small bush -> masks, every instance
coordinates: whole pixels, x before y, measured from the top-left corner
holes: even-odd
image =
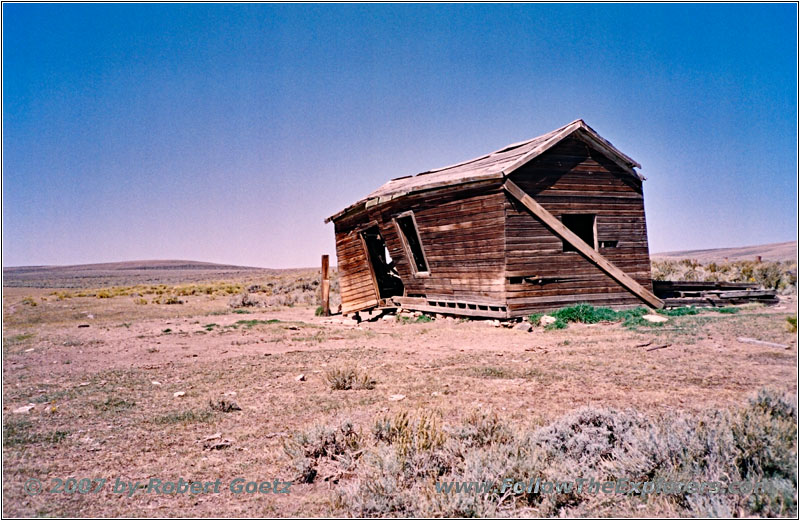
[[[95,409],[102,411],[117,411],[132,408],[137,404],[133,401],[126,400],[116,397],[107,397],[105,401],[99,402],[95,402],[93,405]]]
[[[193,411],[195,410],[186,410],[184,411],[179,411],[171,412],[165,415],[155,418],[155,423],[160,424],[183,424],[203,422],[209,422],[213,417],[213,412],[209,410]]]
[[[787,323],[787,328],[791,333],[797,332],[797,319],[796,315],[791,317],[787,317],[786,319]]]
[[[476,376],[481,378],[498,379],[509,379],[517,377],[513,372],[501,367],[483,366],[481,367],[476,367],[472,369],[472,373]]]
[[[240,320],[236,322],[229,327],[236,329],[241,326],[246,329],[250,329],[257,325],[265,325],[279,323],[282,321],[275,319],[263,320],[255,319],[250,320]]]
[[[251,297],[249,293],[243,292],[231,298],[228,305],[232,308],[253,307],[260,305],[259,301]]]
[[[237,403],[223,399],[221,399],[216,401],[212,400],[209,401],[209,407],[211,410],[225,413],[230,412],[243,410],[239,407]]]
[[[369,376],[366,372],[363,372],[354,367],[330,368],[325,374],[325,379],[331,390],[350,390],[375,389],[376,381]]]
[[[728,307],[714,308],[710,308],[711,311],[713,311],[724,314],[734,314],[739,313],[740,309],[735,307],[727,306]]]
[[[557,317],[555,321],[545,326],[545,330],[555,330],[564,329],[568,327],[568,325],[566,321],[561,318]]]
[[[535,313],[528,316],[528,321],[535,326],[536,326],[540,325],[540,321],[542,316],[545,314],[541,313]]]
[[[678,316],[696,315],[700,313],[699,312],[696,307],[692,306],[675,308],[669,309],[663,309],[657,310],[658,313],[667,316],[675,317]]]
[[[305,483],[312,483],[316,478],[323,463],[333,462],[328,469],[332,466],[336,469],[352,469],[357,459],[361,454],[362,435],[354,429],[353,424],[348,421],[344,421],[335,427],[317,427],[307,432],[297,433],[283,444],[284,452],[289,456],[293,470],[298,473],[293,480]]]

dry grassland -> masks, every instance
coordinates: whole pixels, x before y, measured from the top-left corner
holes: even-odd
[[[428,417],[448,433],[477,414],[491,414],[513,432],[534,431],[581,407],[632,409],[651,419],[740,408],[763,387],[796,396],[797,345],[785,318],[795,314],[796,297],[783,297],[780,305],[770,308],[748,306],[734,314],[706,313],[671,318],[665,325],[624,328],[620,323],[574,324],[563,330],[527,332],[492,326],[491,322],[440,319],[430,322],[386,320],[356,324],[315,316],[314,287],[301,291],[313,296],[292,306],[230,308],[231,293],[218,281],[215,290],[180,291],[171,285],[160,295],[142,290],[97,292],[6,287],[3,298],[4,516],[281,516],[406,515],[420,512],[404,507],[357,505],[351,489],[365,484],[360,459],[378,447],[373,426],[383,418]],[[229,482],[233,479],[293,481],[290,495],[258,494],[144,495],[122,497],[105,490],[95,494],[26,495],[22,485],[32,476],[46,482],[53,478],[84,477],[146,482],[150,478]],[[357,439],[346,458],[304,454],[297,434],[349,422]],[[577,504],[557,505],[546,512],[540,504],[517,503],[495,510],[430,508],[427,513],[515,515],[537,513],[582,512]],[[636,512],[640,515],[704,511],[655,499],[636,505],[593,505],[599,515]],[[738,342],[740,336],[788,345],[788,349]],[[238,290],[244,285],[269,286],[270,279],[226,282]],[[336,379],[357,383],[349,390],[331,390]],[[36,404],[26,415],[11,412],[26,404]],[[163,296],[175,296],[182,304],[167,304]]]

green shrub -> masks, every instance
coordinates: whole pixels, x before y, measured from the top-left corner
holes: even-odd
[[[545,330],[555,330],[564,329],[568,327],[567,322],[561,318],[556,318],[555,322],[550,323],[545,326]]]
[[[790,332],[797,332],[797,318],[796,316],[792,316],[786,318],[788,325],[787,327]]]
[[[541,313],[535,313],[528,316],[528,321],[535,326],[536,326],[540,325],[540,321],[542,316],[545,314]]]
[[[697,308],[693,306],[685,306],[683,307],[674,308],[668,309],[663,309],[657,310],[658,313],[667,316],[675,317],[678,316],[696,315],[700,313]]]

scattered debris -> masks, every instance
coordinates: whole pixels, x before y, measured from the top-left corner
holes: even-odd
[[[91,326],[88,324],[80,324],[76,327],[81,328],[87,328]]]
[[[17,408],[12,411],[12,413],[17,414],[26,414],[35,407],[35,404],[31,403],[27,404],[29,405],[22,406]]]
[[[228,448],[232,446],[232,440],[228,439],[222,439],[218,441],[211,441],[204,443],[203,448],[206,450],[220,450]]]
[[[647,352],[662,349],[664,349],[671,346],[673,344],[668,344],[670,343],[656,346],[646,349]]]
[[[185,395],[186,393],[183,391],[179,391],[174,393],[173,392],[173,396],[177,398],[177,397],[181,397]]]
[[[80,384],[79,382],[79,387],[83,387],[91,385],[90,384],[90,382],[81,382]]]
[[[652,344],[653,343],[653,339],[649,341],[644,343],[638,344],[634,347],[640,348],[641,347],[646,347]]]
[[[789,349],[789,345],[763,341],[751,338],[745,337],[737,337],[737,341],[744,343],[769,346],[770,347],[774,347],[778,348]]]
[[[688,305],[712,307],[720,307],[751,302],[759,302],[769,305],[778,303],[779,299],[775,290],[769,290],[761,289],[758,284],[750,283],[710,282],[688,281],[653,281],[654,293],[663,300],[667,307],[679,307]]]
[[[306,380],[305,374],[300,374],[295,377],[295,379],[296,381],[301,382]]]
[[[216,433],[200,440],[198,440],[198,443],[204,443],[221,438],[222,434],[219,432]]]
[[[405,399],[406,397],[405,395],[401,394],[394,394],[388,396],[389,401],[400,401]]]
[[[534,329],[533,328],[532,324],[526,321],[524,321],[514,326],[514,329],[526,332],[530,332]]]
[[[151,381],[151,385],[157,386],[161,386],[161,383],[157,381],[153,380],[155,381]]]
[[[647,314],[642,316],[643,319],[649,322],[654,323],[663,323],[668,321],[669,319],[666,317],[658,315],[651,314]]]
[[[34,350],[34,348],[28,348],[30,349],[25,349],[24,352],[33,352]]]

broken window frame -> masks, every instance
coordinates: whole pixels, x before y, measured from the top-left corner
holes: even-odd
[[[412,272],[415,277],[426,277],[430,276],[430,265],[427,259],[424,246],[421,239],[415,216],[413,211],[407,211],[397,215],[393,219],[396,231],[402,243],[404,251]],[[422,261],[427,269],[425,270],[418,270],[417,263],[417,259],[399,222],[400,219],[408,218],[410,217],[417,239],[422,258]]]
[[[573,233],[583,240],[585,240],[584,237],[564,220],[565,217],[577,217],[592,218],[592,242],[588,244],[596,251],[598,251],[597,222],[597,215],[589,213],[570,213],[568,214],[561,214],[560,219],[562,223]],[[577,248],[566,240],[562,240],[562,253],[578,253]]]

